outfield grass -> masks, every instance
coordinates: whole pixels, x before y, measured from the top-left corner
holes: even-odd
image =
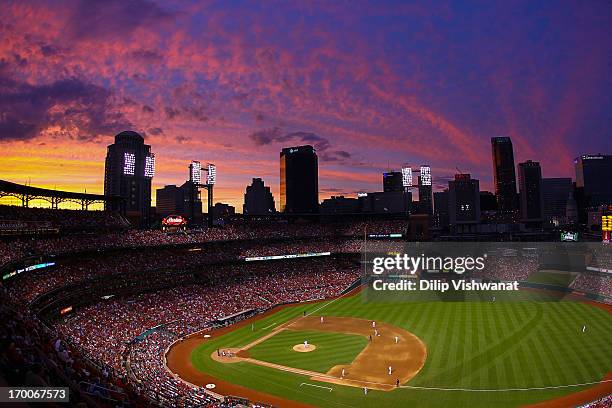
[[[571,282],[575,279],[576,275],[575,273],[565,272],[547,272],[539,271],[529,276],[527,280],[529,282],[545,284],[562,287],[568,287]]]
[[[366,346],[369,341],[363,336],[315,331],[284,330],[279,333],[248,350],[251,358],[302,369],[325,373],[335,365],[350,363]],[[316,350],[306,353],[297,352],[292,349],[294,345],[303,343],[304,339],[316,346]]]
[[[212,361],[210,354],[218,347],[240,347],[271,331],[268,326],[281,323],[327,304],[315,314],[356,317],[386,322],[407,329],[421,338],[427,345],[428,357],[423,370],[406,385],[417,387],[483,389],[531,388],[585,383],[599,381],[612,367],[612,316],[603,310],[585,304],[568,301],[552,302],[546,293],[524,291],[514,296],[522,301],[505,301],[501,294],[496,302],[478,300],[463,302],[436,301],[428,302],[364,302],[361,294],[329,303],[301,305],[284,309],[257,322],[253,332],[249,325],[203,344],[192,355],[192,362],[198,369],[231,382],[269,393],[323,407],[402,407],[406,406],[435,407],[513,407],[557,397],[584,389],[580,387],[543,390],[492,392],[476,392],[426,389],[401,389],[390,392],[372,391],[365,398],[361,389],[339,386],[331,393],[299,386],[306,377],[246,363],[224,364]],[[588,324],[588,332],[582,333],[582,324]],[[481,298],[490,299],[490,292]]]

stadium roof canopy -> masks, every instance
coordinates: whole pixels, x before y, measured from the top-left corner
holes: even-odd
[[[88,206],[96,202],[107,202],[121,200],[121,197],[96,194],[80,193],[34,187],[15,183],[3,180],[0,180],[0,198],[4,196],[12,196],[21,200],[24,207],[28,207],[31,200],[36,199],[42,199],[51,203],[53,209],[61,202],[68,201],[76,202],[82,205],[83,209],[87,209]]]

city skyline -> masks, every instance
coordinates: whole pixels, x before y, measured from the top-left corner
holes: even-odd
[[[508,135],[513,140],[515,165],[532,159],[541,163],[542,177],[575,177],[573,159],[583,154],[612,153],[612,79],[606,74],[612,55],[607,39],[612,36],[612,6],[606,3],[582,5],[483,4],[472,8],[457,3],[417,4],[330,4],[313,7],[283,3],[271,9],[251,2],[232,6],[221,4],[154,3],[133,1],[96,4],[84,2],[37,3],[9,2],[0,7],[2,41],[0,47],[0,179],[43,187],[103,193],[105,149],[120,130],[140,131],[156,153],[156,173],[152,190],[185,181],[187,165],[193,160],[217,163],[219,177],[214,199],[242,208],[243,191],[253,178],[262,178],[279,199],[278,152],[284,147],[313,144],[319,157],[320,201],[333,195],[382,190],[380,173],[400,169],[403,163],[431,165],[435,192],[445,187],[458,169],[481,181],[481,190],[494,191],[489,138]]]

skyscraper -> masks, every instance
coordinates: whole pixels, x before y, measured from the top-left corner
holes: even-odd
[[[405,190],[402,183],[402,173],[397,171],[393,171],[391,172],[387,172],[383,173],[383,192],[400,192]]]
[[[425,214],[432,215],[432,182],[431,169],[429,165],[424,165],[420,167],[420,175],[418,179],[419,199],[419,212]]]
[[[139,218],[142,225],[147,225],[150,219],[151,203],[151,183],[155,170],[155,157],[149,145],[144,144],[144,138],[135,131],[124,131],[115,136],[115,143],[108,146],[105,167],[104,194],[121,196],[124,200],[124,204],[127,215]]]
[[[184,195],[183,190],[175,185],[167,185],[156,190],[156,215],[163,217],[170,215],[184,215]]]
[[[479,180],[471,178],[470,174],[456,174],[454,180],[448,182],[449,188],[448,196],[449,208],[449,223],[455,232],[475,232],[477,224],[480,222],[480,199]]]
[[[319,204],[318,199],[318,159],[315,151],[313,147],[308,145],[294,147],[283,148],[280,154],[280,211],[288,213],[317,213]]]
[[[502,213],[509,214],[515,211],[517,206],[516,201],[517,196],[516,189],[516,177],[515,173],[513,149],[512,142],[509,137],[491,137],[495,192],[498,203],[498,210]]]
[[[543,219],[543,196],[542,183],[541,168],[539,163],[529,160],[518,165],[519,179],[520,207],[521,221],[531,224],[536,223],[541,223]]]
[[[252,178],[252,184],[246,187],[244,198],[243,213],[246,215],[261,215],[274,213],[276,211],[274,199],[269,187],[264,185],[262,178]]]
[[[542,178],[543,204],[543,210],[544,220],[549,224],[557,226],[566,222],[566,211],[568,200],[572,190],[572,182],[571,178]]]
[[[612,155],[599,155],[583,155],[575,159],[576,183],[576,188],[581,190],[584,197],[584,206],[589,207],[593,207],[612,204]]]
[[[449,193],[447,188],[446,190],[439,192],[433,192],[434,204],[434,209],[433,224],[435,228],[442,229],[446,229],[449,224]]]
[[[199,190],[196,184],[191,181],[187,181],[179,187],[175,185],[167,185],[164,187],[156,190],[156,214],[163,217],[170,215],[180,215],[188,219],[190,224],[195,225],[202,223],[202,203]]]

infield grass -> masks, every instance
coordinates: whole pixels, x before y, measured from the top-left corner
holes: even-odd
[[[514,296],[518,301],[510,301],[509,297],[500,294],[496,301],[478,301],[479,297],[463,302],[438,301],[415,302],[364,302],[363,294],[333,301],[289,307],[256,322],[252,331],[250,325],[205,342],[192,353],[192,364],[204,372],[231,382],[286,398],[322,407],[513,407],[566,395],[587,388],[579,387],[532,390],[538,387],[554,387],[600,381],[612,367],[612,314],[587,304],[570,301],[560,301],[541,291],[522,291]],[[323,392],[319,389],[299,386],[304,382],[311,382],[307,377],[246,363],[223,364],[212,360],[209,355],[218,347],[237,347],[245,345],[270,332],[273,327],[300,315],[304,312],[325,315],[355,317],[386,322],[409,330],[426,342],[428,355],[424,368],[406,386],[432,388],[430,389],[401,388],[390,392],[372,391],[365,397],[361,388],[333,385],[333,392]],[[337,364],[337,356],[329,354],[330,364]],[[480,299],[491,299],[491,293],[486,293]],[[503,391],[508,389],[533,389],[521,391]],[[586,323],[588,330],[582,334],[582,327]],[[346,341],[343,334],[338,344]],[[312,382],[324,386],[330,384]]]
[[[281,332],[248,350],[252,358],[277,364],[318,372],[325,373],[335,365],[348,364],[365,348],[368,342],[366,338],[362,336],[318,331],[288,330],[282,330]],[[304,340],[317,347],[314,351],[302,353],[293,350],[293,345],[302,344]]]

